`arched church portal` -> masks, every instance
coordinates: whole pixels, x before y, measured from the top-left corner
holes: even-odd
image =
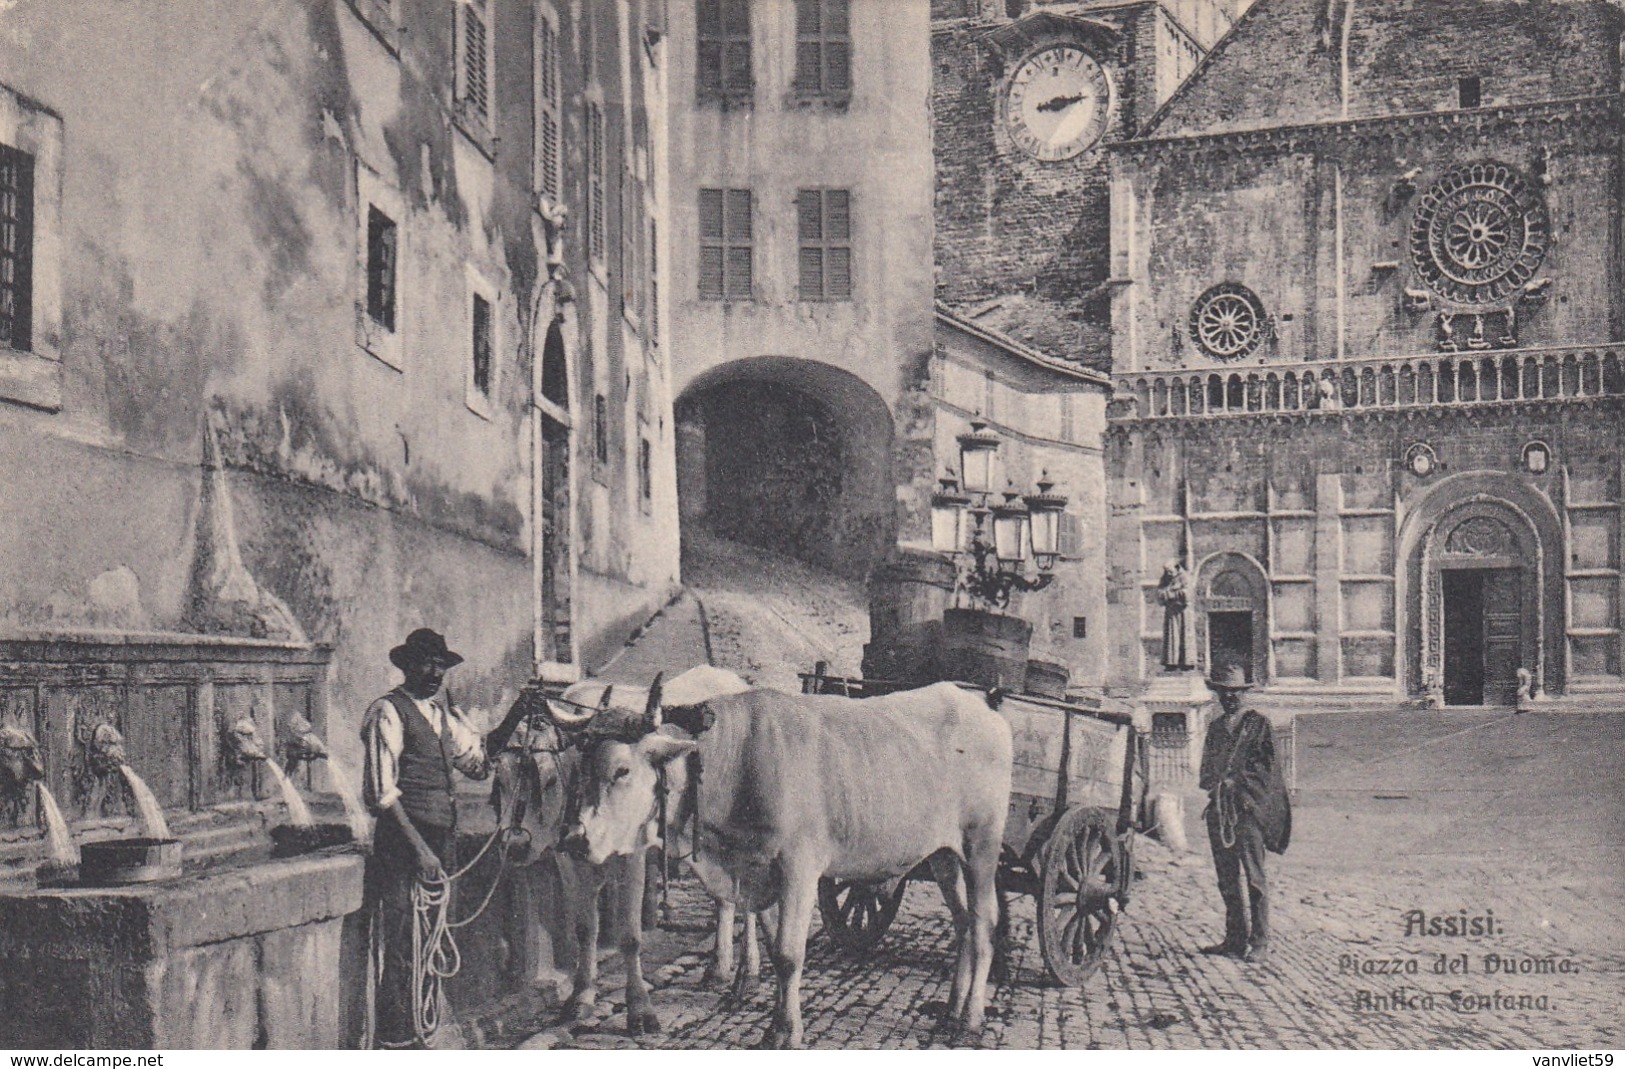
[[[1209,557],[1199,568],[1196,586],[1196,648],[1199,667],[1210,673],[1217,665],[1241,664],[1250,682],[1261,685],[1270,679],[1269,649],[1268,585],[1262,567],[1244,554],[1228,552]]]
[[[1538,676],[1542,668],[1541,617],[1543,583],[1540,571],[1540,538],[1528,518],[1507,502],[1480,499],[1451,509],[1433,526],[1421,547],[1424,580],[1421,613],[1423,675],[1432,703],[1450,706],[1510,705],[1516,703],[1517,673],[1521,667]]]

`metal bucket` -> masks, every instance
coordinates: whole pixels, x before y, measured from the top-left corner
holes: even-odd
[[[178,876],[181,871],[182,843],[175,839],[132,838],[83,843],[80,848],[79,883],[88,886],[109,886],[153,882]]]

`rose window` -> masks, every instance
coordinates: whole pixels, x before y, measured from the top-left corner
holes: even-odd
[[[1462,304],[1500,303],[1532,278],[1544,258],[1549,238],[1547,209],[1537,188],[1508,166],[1482,161],[1461,167],[1445,175],[1424,195],[1415,212],[1410,231],[1411,254],[1418,276],[1439,295]]]
[[[1242,358],[1254,351],[1262,340],[1265,332],[1266,316],[1259,298],[1248,288],[1236,284],[1226,283],[1211,288],[1196,301],[1191,314],[1191,335],[1201,350],[1210,357],[1221,360],[1233,360]]]

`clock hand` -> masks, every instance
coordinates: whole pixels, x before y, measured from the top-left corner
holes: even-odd
[[[1085,95],[1081,93],[1069,96],[1058,96],[1037,105],[1035,110],[1042,112],[1060,111],[1083,100]]]

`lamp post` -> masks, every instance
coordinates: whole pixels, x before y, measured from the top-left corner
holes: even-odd
[[[1068,499],[1054,492],[1046,471],[1038,483],[1038,493],[1022,496],[1010,484],[997,502],[992,501],[994,461],[1001,439],[979,418],[971,421],[971,430],[958,436],[964,490],[951,473],[940,480],[941,488],[932,497],[933,548],[950,554],[963,567],[959,585],[974,598],[996,608],[1007,607],[1012,593],[1040,591],[1054,581],[1052,571],[1059,558],[1059,521]],[[1030,555],[1039,572],[1029,578],[1024,571]]]

